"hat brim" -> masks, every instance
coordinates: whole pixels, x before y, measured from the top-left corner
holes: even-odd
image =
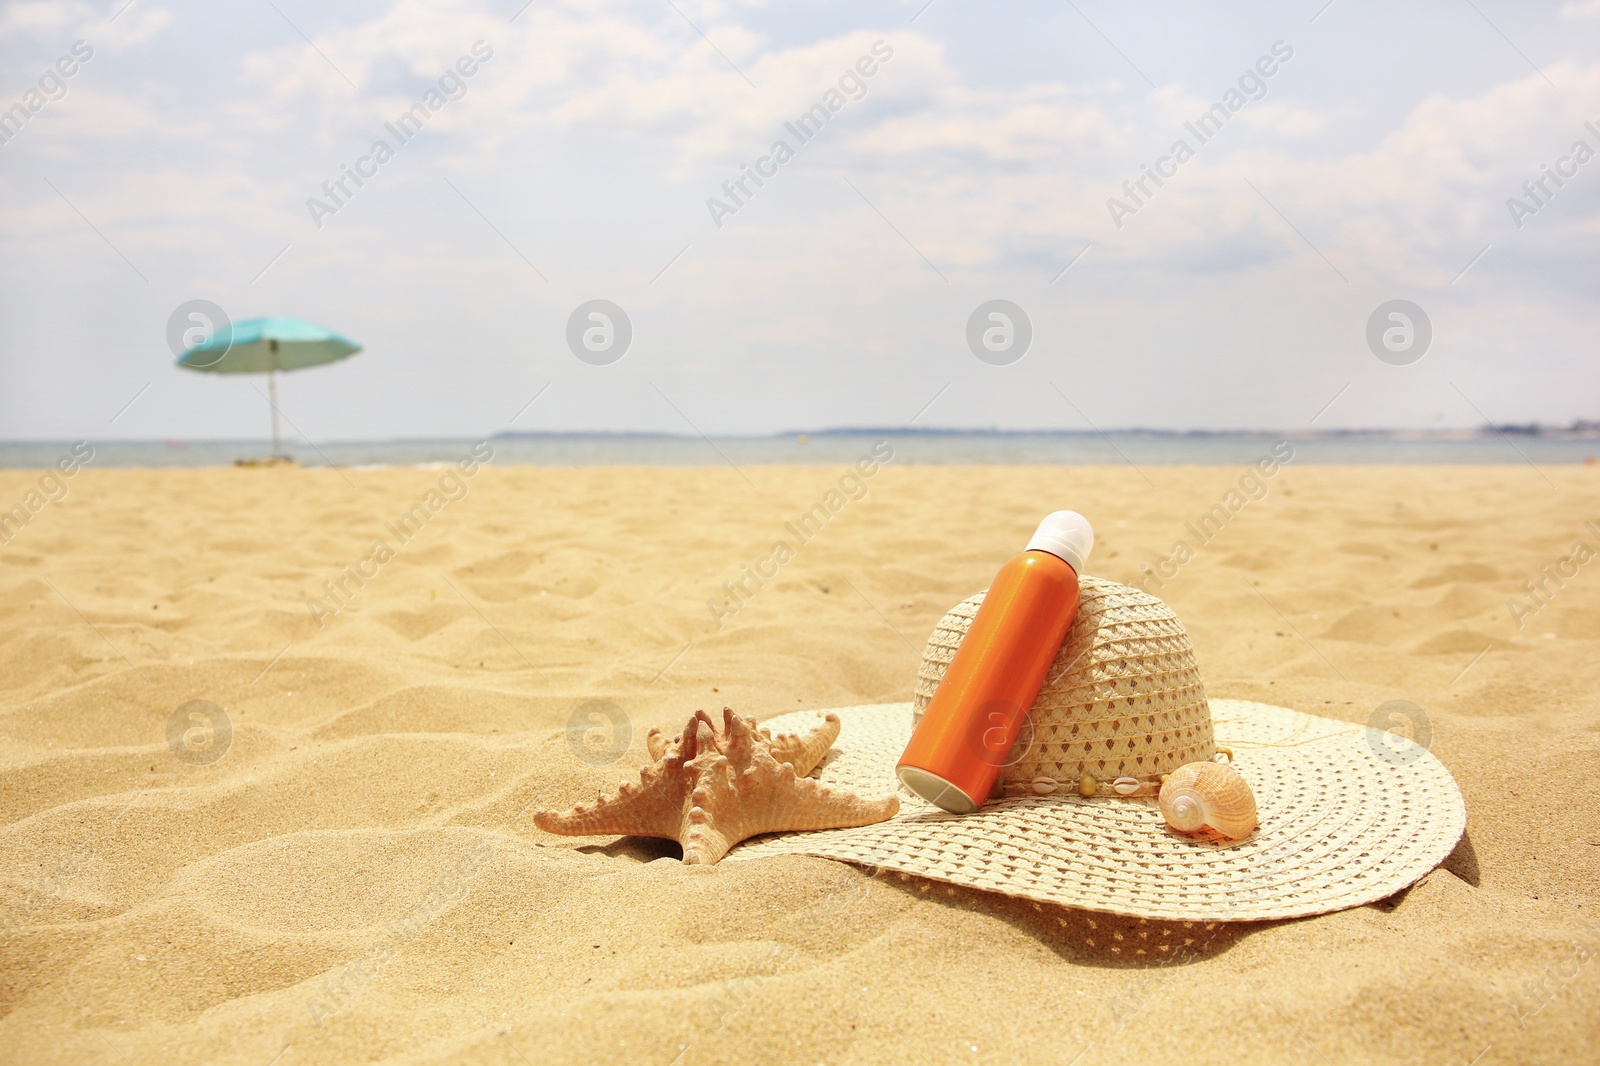
[[[1251,786],[1257,802],[1259,827],[1249,838],[1233,843],[1176,833],[1167,826],[1154,800],[1066,794],[992,800],[977,813],[957,816],[940,811],[897,786],[893,770],[912,731],[912,704],[887,704],[788,714],[761,723],[777,732],[803,730],[821,713],[838,713],[843,727],[833,750],[814,776],[829,785],[876,797],[897,788],[902,809],[892,820],[860,828],[783,834],[748,841],[727,856],[727,861],[800,853],[873,866],[1016,897],[1113,914],[1168,920],[1248,921],[1293,918],[1335,911],[1384,899],[1416,882],[1449,855],[1465,830],[1465,802],[1451,774],[1430,752],[1395,734],[1259,703],[1210,699],[1216,745],[1233,750],[1235,766]]]

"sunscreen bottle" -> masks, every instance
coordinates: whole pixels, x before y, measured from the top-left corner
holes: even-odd
[[[1074,511],[1057,511],[1044,518],[1023,553],[1008,561],[994,578],[966,634],[897,765],[897,777],[912,793],[953,814],[976,812],[988,798],[1079,606],[1079,574],[1093,545],[1090,522]]]

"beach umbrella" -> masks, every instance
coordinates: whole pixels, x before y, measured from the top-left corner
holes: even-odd
[[[265,373],[268,377],[272,425],[272,453],[277,456],[280,450],[275,374],[279,372],[334,362],[359,352],[360,346],[333,332],[301,319],[280,317],[268,317],[247,320],[218,328],[210,338],[186,350],[177,360],[178,367],[215,373]]]

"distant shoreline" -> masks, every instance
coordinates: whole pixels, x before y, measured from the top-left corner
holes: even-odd
[[[1600,463],[1600,428],[1586,426],[1533,431],[1503,427],[1475,431],[1335,430],[1307,433],[1129,430],[1105,432],[912,429],[837,429],[766,436],[699,436],[643,433],[504,433],[488,438],[497,454],[494,464],[557,466],[698,466],[827,465],[852,462],[862,446],[880,438],[895,442],[898,461],[907,465],[1228,466],[1252,462],[1264,441],[1287,440],[1296,444],[1297,465],[1564,465]],[[453,461],[468,440],[444,438],[389,441],[284,441],[284,450],[303,467],[416,467]],[[263,458],[269,450],[265,441],[96,441],[96,468],[229,466]],[[0,442],[0,469],[41,469],[55,464],[72,441]]]
[[[1223,440],[1244,439],[1446,441],[1497,439],[1504,437],[1600,441],[1600,421],[1581,420],[1568,425],[1508,424],[1441,430],[1401,428],[1304,430],[1264,429],[1213,430],[1209,429],[1178,430],[1140,427],[1103,430],[1019,429],[864,426],[785,430],[769,434],[711,434],[708,439],[719,441],[783,441],[795,439],[859,438],[869,436],[1014,439],[1033,438],[1088,439],[1118,438],[1208,439]],[[701,441],[699,434],[644,431],[504,431],[483,437],[407,437],[376,439],[322,440],[317,445],[373,447],[450,444],[472,439],[550,441],[554,440]],[[145,439],[105,440],[107,445],[223,446],[256,447],[266,438],[221,438],[217,439]],[[0,449],[71,444],[70,439],[0,440]]]

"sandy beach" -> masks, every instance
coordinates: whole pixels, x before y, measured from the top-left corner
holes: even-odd
[[[714,1062],[1590,1062],[1600,1035],[1600,562],[1575,557],[1576,541],[1600,550],[1600,467],[1283,467],[1189,558],[1173,560],[1173,544],[1247,472],[1226,467],[916,467],[903,455],[842,487],[853,467],[545,468],[503,466],[478,455],[464,468],[81,470],[49,489],[42,471],[0,470],[0,510],[47,497],[0,549],[0,1061],[43,1063]],[[757,715],[910,699],[922,643],[940,616],[1018,551],[1045,510],[1080,509],[1097,527],[1091,573],[1132,583],[1165,562],[1157,585],[1192,633],[1210,696],[1258,700],[1363,724],[1388,700],[1412,701],[1467,799],[1468,835],[1445,864],[1399,898],[1315,919],[1230,926],[1121,919],[1026,903],[802,856],[685,868],[668,842],[553,837],[533,827],[533,810],[573,805],[638,774],[649,727],[676,732],[697,707]],[[599,740],[616,761],[570,746],[567,725],[592,700],[621,709]],[[782,539],[795,548],[773,577],[735,598],[728,591]],[[804,544],[787,527],[833,491],[844,501]]]

